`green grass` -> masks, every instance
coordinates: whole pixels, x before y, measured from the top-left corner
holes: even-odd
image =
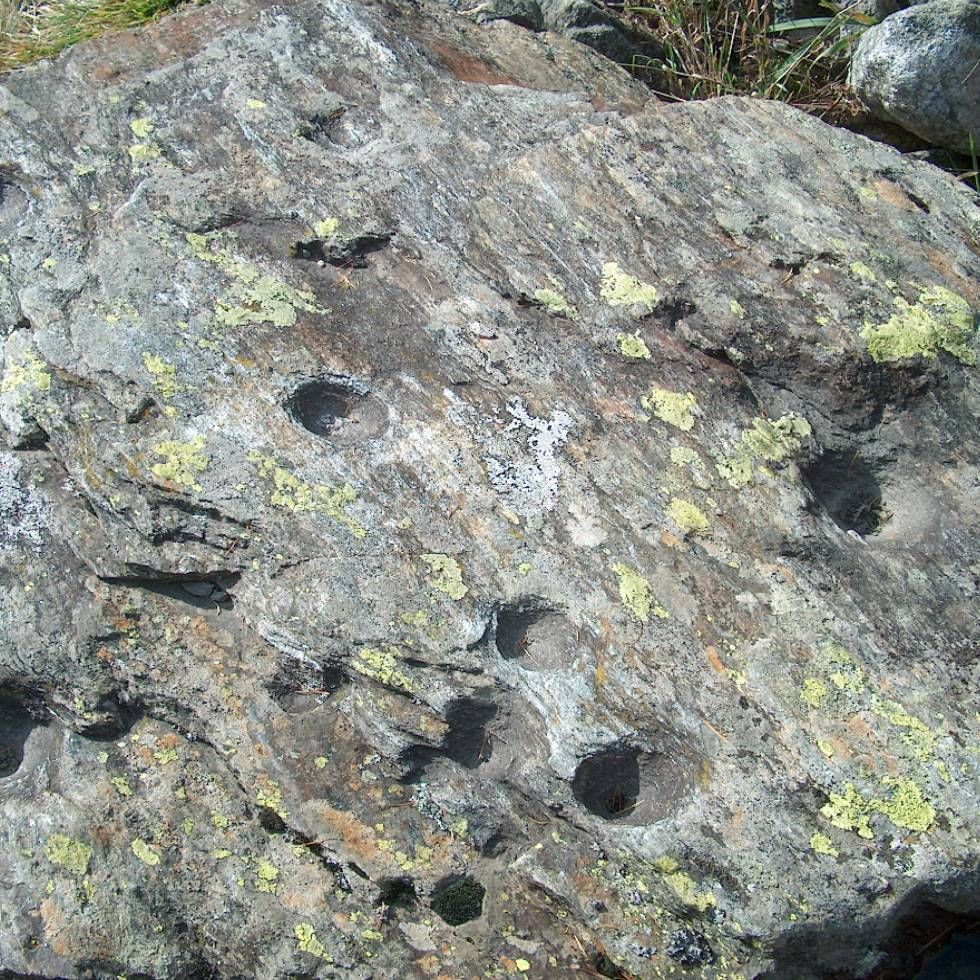
[[[95,36],[144,24],[181,5],[185,0],[0,0],[0,72],[23,66],[41,59],[53,57],[72,45]]]
[[[766,0],[742,0],[741,4],[726,0],[628,0],[622,12],[637,27],[658,39],[666,50],[664,58],[645,67],[662,78],[659,94],[678,100],[704,99],[725,95],[747,95],[784,101],[837,120],[853,112],[857,104],[845,85],[851,47],[873,19],[848,7],[826,2],[827,16],[774,24]]]

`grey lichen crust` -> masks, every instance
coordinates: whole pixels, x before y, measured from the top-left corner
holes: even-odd
[[[142,31],[82,45],[57,61],[8,76],[0,92],[0,309],[2,324],[0,534],[0,969],[31,976],[463,976],[810,977],[871,972],[899,919],[924,902],[957,911],[977,906],[976,572],[978,216],[971,192],[943,174],[777,104],[735,99],[667,106],[583,45],[498,20],[484,25],[435,5],[233,1],[197,7]]]

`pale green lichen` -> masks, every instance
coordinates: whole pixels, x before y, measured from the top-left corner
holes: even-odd
[[[653,862],[653,866],[662,876],[671,889],[684,904],[703,913],[717,905],[717,900],[711,892],[699,890],[696,882],[687,874],[679,869],[679,863],[668,855]]]
[[[657,387],[652,387],[646,396],[641,397],[641,403],[648,411],[652,411],[656,417],[684,431],[690,431],[696,423],[691,411],[697,404],[696,396],[689,392],[681,394]]]
[[[112,777],[110,781],[113,786],[121,797],[129,797],[133,795],[133,791],[125,777],[117,776],[119,777]]]
[[[155,129],[155,124],[148,118],[138,118],[131,121],[129,125],[131,130],[136,137],[141,140],[146,140]]]
[[[729,304],[730,311],[740,320],[744,320],[747,314],[744,308],[736,299],[732,299]]]
[[[277,892],[277,880],[279,876],[279,869],[266,859],[260,858],[256,864],[254,886],[259,891],[274,894]]]
[[[757,461],[782,462],[789,458],[799,450],[804,440],[812,434],[812,429],[807,420],[791,412],[775,421],[761,418],[754,419],[750,428],[743,431],[733,453],[715,463],[719,473],[734,489],[740,489],[752,481],[758,473]]]
[[[188,442],[166,441],[152,446],[153,453],[164,458],[164,462],[154,464],[151,468],[152,473],[161,479],[199,492],[203,489],[197,482],[197,475],[206,471],[210,460],[202,453],[205,443],[205,436],[199,435]]]
[[[45,854],[49,861],[64,868],[71,874],[81,877],[87,873],[92,853],[92,846],[61,833],[53,833],[46,840],[44,848]]]
[[[816,743],[818,748],[821,752],[824,755],[828,758],[832,758],[835,754],[835,749],[832,743],[826,740],[821,739],[817,739]]]
[[[937,742],[942,733],[930,728],[918,718],[909,714],[900,703],[893,701],[884,701],[873,695],[871,706],[872,713],[887,719],[890,723],[902,729],[901,738],[920,762],[930,762],[934,760]]]
[[[332,963],[332,959],[327,953],[325,948],[316,935],[313,925],[307,922],[301,922],[296,925],[293,930],[299,950]]]
[[[163,399],[169,399],[182,390],[182,386],[177,383],[175,366],[156,355],[144,351],[142,358],[145,369],[151,377],[154,388]]]
[[[283,795],[282,790],[278,783],[264,774],[260,774],[256,782],[255,801],[258,806],[270,809],[278,815],[283,820],[287,819],[288,815],[283,806]]]
[[[894,826],[918,832],[927,831],[933,824],[936,814],[934,807],[926,800],[917,784],[905,777],[885,777],[881,783],[892,791],[890,797],[867,799],[859,793],[852,783],[847,783],[842,794],[830,793],[828,802],[820,811],[833,825],[841,829],[855,831],[861,838],[872,839],[874,835],[870,825],[870,818],[875,812],[885,816]]]
[[[835,848],[831,839],[822,833],[816,832],[810,838],[809,842],[812,850],[816,853],[823,856],[836,857],[839,855],[839,851]]]
[[[460,600],[469,592],[463,581],[461,568],[458,562],[450,556],[439,553],[429,553],[420,555],[421,560],[429,566],[430,574],[427,580],[432,588],[444,593],[454,600]]]
[[[624,564],[616,563],[610,567],[618,579],[620,599],[625,608],[629,610],[638,621],[644,624],[648,622],[651,613],[657,617],[665,619],[669,616],[668,611],[654,599],[650,583],[637,572]]]
[[[269,501],[272,506],[295,513],[312,512],[322,513],[346,527],[355,538],[362,539],[367,536],[367,529],[347,513],[347,508],[358,500],[358,494],[350,484],[334,487],[307,483],[280,465],[276,459],[254,451],[248,454],[248,459],[257,467],[259,475],[273,486]]]
[[[975,333],[973,312],[967,301],[957,294],[942,286],[935,286],[921,292],[916,303],[912,305],[901,297],[894,298],[897,312],[885,322],[877,325],[866,323],[860,335],[866,341],[869,355],[875,362],[892,362],[919,356],[934,360],[940,351],[945,351],[966,365],[975,365],[978,358],[971,344]]]
[[[808,677],[804,681],[799,694],[800,700],[814,708],[819,708],[829,694],[829,690],[825,684],[818,678]]]
[[[131,843],[131,850],[136,857],[145,864],[149,866],[156,866],[160,864],[161,858],[157,850],[141,838],[136,838]]]
[[[651,353],[647,345],[638,332],[632,334],[622,333],[617,334],[617,342],[620,352],[626,357],[634,359],[651,359]]]
[[[134,165],[147,163],[158,158],[161,154],[160,148],[154,143],[137,143],[128,147],[128,153]]]
[[[873,270],[864,263],[860,261],[855,261],[850,264],[850,270],[853,275],[867,282],[872,283],[876,282],[877,278]]]
[[[696,506],[691,502],[678,498],[672,498],[666,509],[668,516],[687,534],[702,534],[708,532],[711,526],[709,518]]]
[[[255,98],[248,98],[245,103],[247,108],[254,111],[258,111],[267,108],[267,103],[261,99]]]
[[[272,276],[261,276],[256,282],[249,284],[240,284],[233,287],[226,297],[217,302],[215,308],[215,320],[224,327],[237,327],[247,324],[269,324],[279,327],[287,327],[296,324],[298,310],[320,314],[328,312],[316,303],[314,294],[309,291],[301,291]]]
[[[28,352],[16,359],[12,359],[6,366],[0,385],[0,392],[5,393],[16,391],[27,386],[39,392],[45,393],[51,390],[51,375],[46,364],[33,354]]]
[[[693,466],[700,462],[700,456],[696,451],[687,447],[679,446],[673,446],[670,451],[670,455],[671,463],[678,466],[690,465]]]
[[[337,233],[339,226],[339,220],[334,217],[328,217],[315,223],[313,227],[314,233],[320,238],[326,239],[331,237]]]
[[[550,288],[538,288],[533,294],[535,301],[554,315],[574,319],[577,315],[577,309],[559,292]]]
[[[601,298],[612,306],[646,306],[648,313],[656,306],[659,297],[655,287],[623,271],[616,262],[608,262],[603,265],[600,292]]]
[[[351,666],[361,674],[375,680],[384,685],[410,693],[414,691],[413,681],[399,669],[399,663],[396,648],[390,647],[384,650],[375,648],[365,648],[358,651],[357,658],[351,661]]]

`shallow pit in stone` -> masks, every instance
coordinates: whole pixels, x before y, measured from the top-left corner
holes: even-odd
[[[553,609],[526,604],[504,605],[497,613],[495,639],[498,652],[506,659],[518,661],[521,666],[531,670],[560,669],[571,666],[577,657],[581,636],[580,632],[566,616]]]
[[[633,824],[653,823],[667,816],[687,794],[692,780],[692,759],[678,751],[649,751],[627,742],[618,742],[581,759],[572,781],[572,790],[576,800],[590,812],[604,820]]]
[[[482,916],[485,888],[474,877],[468,876],[453,876],[443,880],[436,886],[431,905],[432,909],[449,925],[458,926]]]
[[[292,660],[284,660],[276,677],[266,685],[271,696],[285,713],[292,715],[304,714],[315,709],[330,699],[348,683],[348,678],[344,671],[334,666],[321,667]]]
[[[451,704],[446,713],[446,719],[449,729],[444,738],[442,748],[445,755],[467,769],[474,769],[491,759],[493,748],[493,739],[488,727],[497,714],[497,707],[494,702],[475,698],[461,698]]]
[[[299,386],[287,399],[286,410],[295,421],[313,434],[341,445],[353,444],[381,436],[388,427],[388,412],[383,402],[376,396],[363,391],[353,383],[332,379],[313,379]]]
[[[25,706],[20,698],[11,691],[0,691],[0,780],[16,774],[23,761],[25,745],[31,732],[38,723]]]
[[[863,537],[878,532],[886,518],[881,487],[875,469],[856,450],[825,451],[803,468],[802,473],[815,499],[842,530],[854,530]]]

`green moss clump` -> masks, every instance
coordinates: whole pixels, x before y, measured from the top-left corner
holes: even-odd
[[[466,876],[458,879],[444,886],[433,897],[432,908],[448,925],[457,926],[481,916],[485,890],[484,886],[471,877]]]
[[[90,845],[61,833],[54,833],[47,838],[44,848],[48,860],[55,864],[65,868],[69,873],[81,877],[87,873],[92,853],[92,849]]]
[[[923,291],[914,305],[899,297],[894,300],[898,311],[883,324],[866,324],[860,334],[867,344],[869,354],[875,362],[893,362],[919,356],[936,360],[939,351],[945,351],[966,365],[976,365],[977,355],[971,344],[975,334],[973,312],[965,299],[944,287],[936,286]]]

